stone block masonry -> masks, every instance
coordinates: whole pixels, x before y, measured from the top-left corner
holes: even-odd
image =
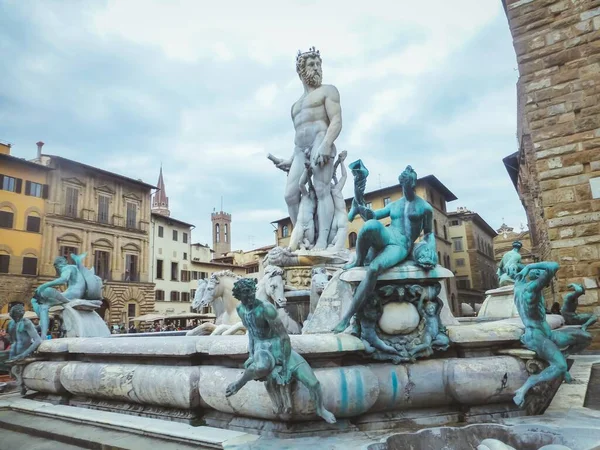
[[[600,0],[505,0],[506,12],[513,39],[520,75],[518,84],[519,106],[520,153],[528,165],[527,173],[520,171],[520,184],[528,186],[528,193],[520,192],[528,213],[534,241],[540,258],[556,260],[561,266],[555,287],[555,300],[561,301],[570,282],[586,283],[587,292],[580,309],[600,313],[599,295],[600,275],[600,200],[592,194],[593,179],[600,177]],[[594,348],[600,348],[600,337],[595,337]]]

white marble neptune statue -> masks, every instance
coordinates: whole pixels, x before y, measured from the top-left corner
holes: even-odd
[[[305,53],[298,52],[296,60],[296,69],[304,88],[304,94],[292,105],[291,114],[295,129],[295,146],[292,156],[288,161],[269,155],[269,159],[280,169],[288,172],[285,197],[292,224],[295,228],[297,222],[301,198],[300,180],[305,170],[305,164],[310,163],[313,184],[317,202],[316,209],[316,237],[312,250],[325,250],[329,244],[328,240],[334,214],[334,205],[331,193],[331,184],[333,176],[336,151],[334,142],[342,130],[342,119],[339,92],[335,86],[322,84],[322,61],[319,51],[313,47]]]

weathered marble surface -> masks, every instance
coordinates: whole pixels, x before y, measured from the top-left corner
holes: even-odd
[[[88,301],[82,300],[74,300],[64,305],[62,316],[66,332],[66,337],[107,337],[111,335],[110,331],[104,321],[95,311]],[[95,305],[96,308],[100,305]]]
[[[476,317],[485,318],[498,318],[498,319],[514,317],[519,317],[519,315],[514,302],[514,286],[513,284],[486,291],[486,297]]]
[[[520,318],[512,318],[500,320],[473,324],[454,326],[448,326],[448,335],[453,345],[479,347],[489,346],[495,344],[514,342],[519,342],[520,338],[523,333],[525,328]],[[552,329],[556,329],[564,325],[564,319],[559,315],[547,315],[546,318],[548,323]]]
[[[406,365],[383,364],[361,365],[314,369],[323,389],[325,407],[337,417],[354,417],[369,412],[430,408],[455,404],[470,405],[485,405],[510,401],[515,392],[528,377],[524,364],[519,359],[505,356],[479,358],[454,358],[420,361],[416,364]],[[243,370],[218,366],[202,366],[199,387],[202,402],[221,412],[266,419],[277,419],[263,384],[258,382],[249,382],[235,397],[225,398],[225,387],[241,375]],[[294,420],[312,420],[316,419],[308,391],[297,383],[294,393]]]
[[[66,366],[67,362],[60,362],[40,361],[38,362],[34,362],[26,366],[23,373],[23,381],[28,388],[37,391],[59,394],[67,392],[60,382],[60,376],[62,369]]]
[[[70,394],[125,401],[143,404],[151,404],[176,408],[189,409],[200,406],[200,397],[197,390],[200,371],[200,367],[178,367],[130,364],[69,362],[62,369],[60,373],[60,383]],[[26,387],[33,388],[26,380]]]

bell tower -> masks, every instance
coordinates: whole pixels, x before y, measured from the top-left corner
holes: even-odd
[[[165,186],[164,182],[162,168],[162,164],[161,166],[157,186],[158,189],[154,195],[152,202],[151,208],[151,212],[165,216],[170,216],[169,204],[169,200],[166,194]]]
[[[231,214],[224,212],[222,210],[218,212],[214,211],[211,215],[213,241],[213,249],[215,253],[215,257],[219,257],[230,252],[231,250]]]

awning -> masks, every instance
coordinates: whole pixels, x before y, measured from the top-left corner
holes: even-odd
[[[150,322],[161,320],[165,318],[165,316],[160,314],[145,314],[147,315],[143,315],[129,319],[129,322],[135,321]]]
[[[216,317],[215,314],[209,313],[204,314],[196,313],[182,313],[180,314],[168,315],[164,317],[165,320],[174,319],[212,319]]]

